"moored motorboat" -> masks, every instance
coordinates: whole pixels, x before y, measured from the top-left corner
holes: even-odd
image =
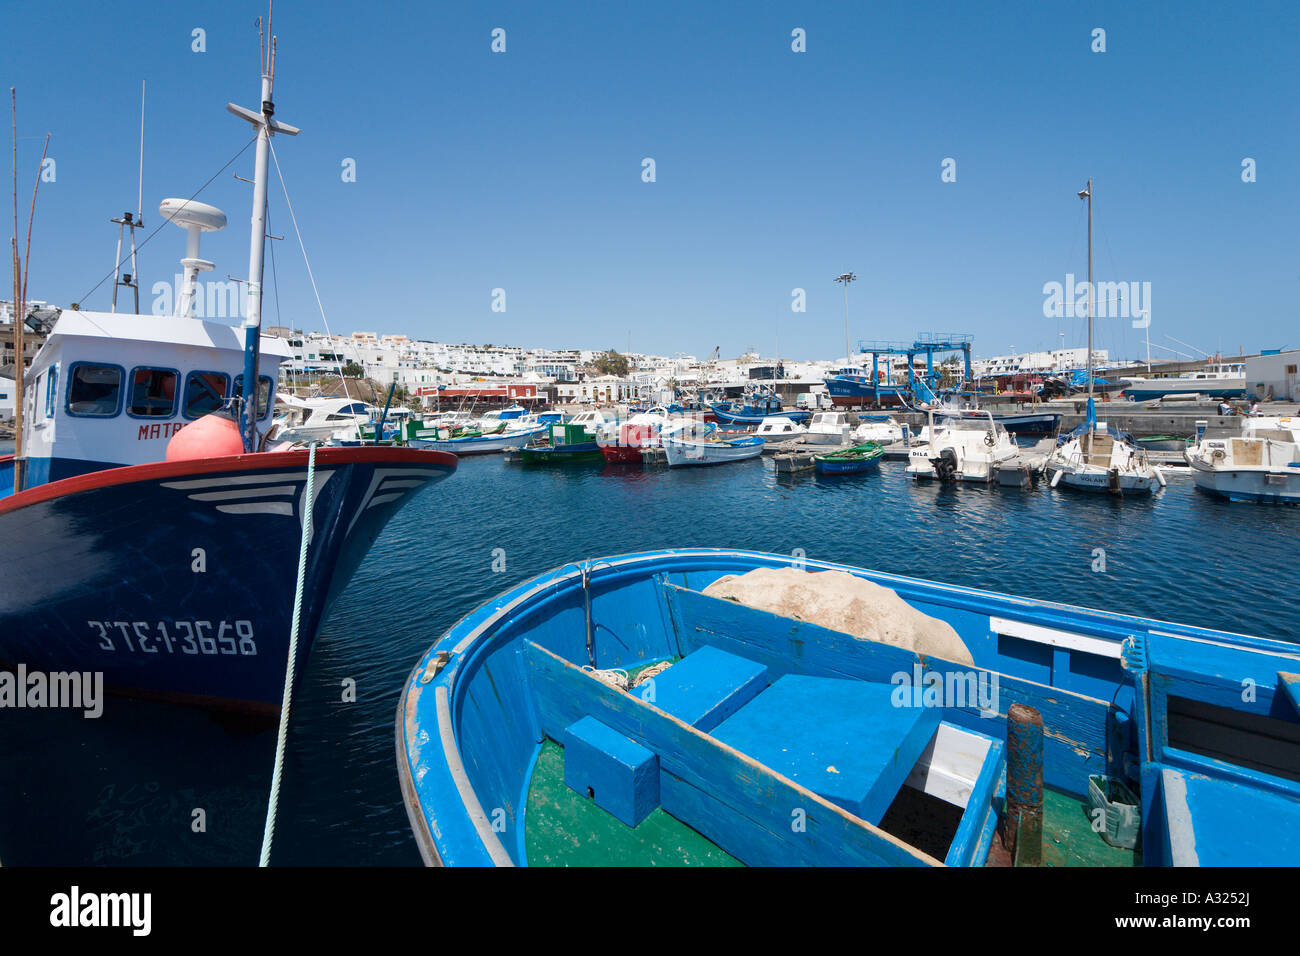
[[[769,416],[762,419],[753,434],[765,442],[778,442],[794,440],[807,434],[807,427],[785,416]]]
[[[691,425],[685,426],[663,434],[663,445],[670,467],[681,467],[733,463],[760,457],[766,442],[760,437],[751,435],[723,438],[711,433],[697,434],[702,430]]]
[[[421,423],[412,422],[407,425],[407,443],[413,447],[425,448],[453,453],[460,456],[499,453],[503,451],[521,449],[531,441],[547,433],[549,426],[540,424],[511,429],[504,421],[500,430],[490,434],[485,434],[474,428],[457,429],[447,426],[428,427]]]
[[[814,456],[814,470],[820,474],[840,474],[857,473],[877,469],[883,454],[882,446],[874,442],[868,442],[827,454]]]
[[[847,413],[840,411],[823,411],[814,413],[807,427],[807,433],[804,437],[806,444],[843,445],[849,441],[855,424]]]
[[[1205,437],[1185,450],[1185,458],[1192,471],[1193,480],[1199,489],[1233,501],[1300,505],[1300,417],[1248,417],[1243,419],[1240,437]]]
[[[904,435],[902,426],[892,417],[869,417],[860,415],[858,424],[852,434],[853,439],[859,442],[875,442],[882,445],[892,444],[903,440]]]
[[[758,427],[765,418],[777,416],[788,418],[797,423],[806,423],[812,415],[811,411],[795,408],[786,410],[780,397],[774,394],[768,395],[753,393],[744,403],[709,403],[718,424],[751,427]]]
[[[907,472],[915,479],[988,483],[995,479],[998,468],[1018,456],[1020,450],[1004,428],[987,412],[983,412],[983,420],[971,417],[946,418],[942,427],[937,427],[931,410],[926,434],[929,441],[909,450]]]
[[[553,424],[543,433],[547,439],[544,443],[529,444],[522,447],[520,454],[523,464],[583,464],[605,461],[594,435],[578,423]]]

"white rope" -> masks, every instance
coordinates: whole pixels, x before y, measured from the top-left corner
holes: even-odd
[[[308,448],[307,480],[302,503],[302,530],[296,587],[277,741],[275,762],[259,863],[260,868],[268,866],[281,784],[294,677],[308,547],[312,531],[312,515],[314,499],[314,476],[316,445],[313,441]]]
[[[651,665],[642,670],[631,683],[630,687],[636,687],[650,680],[658,675],[672,666],[673,661],[661,661],[661,662]]]
[[[602,682],[621,690],[626,690],[629,685],[629,679],[627,671],[618,668],[603,670],[597,669],[589,665],[584,665],[582,670]]]

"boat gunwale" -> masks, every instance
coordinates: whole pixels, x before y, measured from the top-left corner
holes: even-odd
[[[305,467],[309,459],[309,448],[258,452],[218,457],[157,462],[107,468],[42,484],[0,499],[0,515],[42,502],[105,488],[156,480],[181,478],[197,475]],[[316,467],[345,465],[359,462],[421,464],[454,471],[458,464],[458,456],[446,451],[385,445],[361,445],[357,446],[317,446],[316,451]]]

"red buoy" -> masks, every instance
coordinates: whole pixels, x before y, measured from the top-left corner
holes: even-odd
[[[190,460],[238,455],[245,451],[237,422],[227,413],[218,411],[208,414],[184,426],[169,441],[166,451],[166,461]]]

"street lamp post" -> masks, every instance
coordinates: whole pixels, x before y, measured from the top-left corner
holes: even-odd
[[[852,367],[851,351],[850,347],[848,313],[847,294],[848,283],[856,280],[856,274],[851,272],[847,272],[837,277],[834,281],[841,283],[844,290],[845,324],[846,346],[846,367]]]

